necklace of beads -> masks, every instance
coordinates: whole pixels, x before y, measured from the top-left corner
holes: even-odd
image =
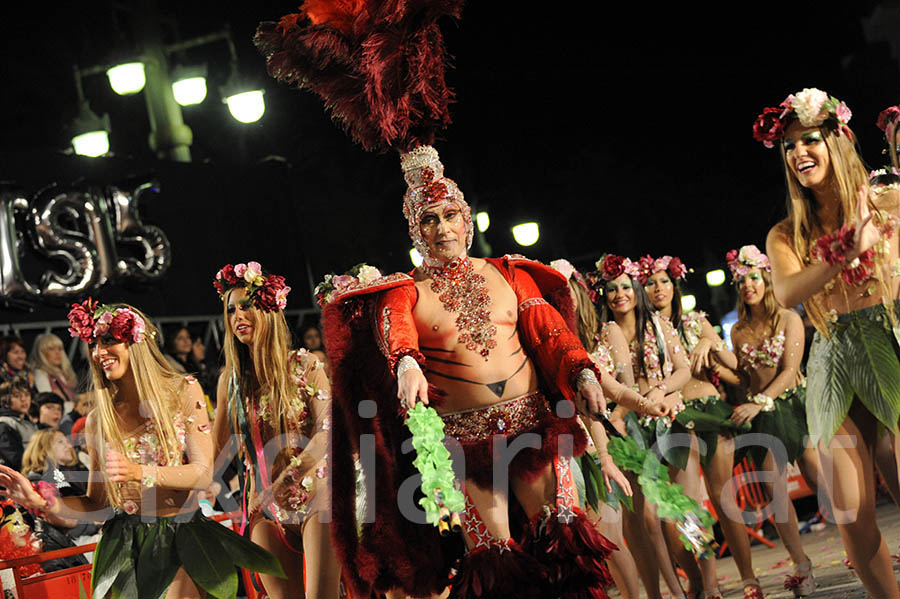
[[[484,276],[476,272],[469,258],[465,256],[440,267],[427,267],[426,271],[431,277],[431,290],[438,295],[445,310],[451,313],[457,313],[456,324],[459,333],[458,342],[470,350],[478,353],[487,361],[491,349],[496,347],[495,335],[497,331],[496,326],[491,323],[489,306],[491,302]]]

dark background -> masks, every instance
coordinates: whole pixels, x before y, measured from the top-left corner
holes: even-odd
[[[442,24],[453,67],[447,79],[458,95],[452,111],[454,121],[437,144],[449,176],[458,182],[474,210],[488,209],[492,223],[486,235],[494,255],[517,251],[543,261],[565,256],[585,270],[603,253],[677,255],[697,271],[686,281],[702,308],[710,307],[703,272],[724,266],[725,251],[752,242],[763,248],[766,232],[784,213],[783,175],[777,153],[752,140],[751,125],[757,113],[803,87],[820,87],[848,103],[866,161],[874,167],[883,163],[881,134],[874,125],[879,110],[900,101],[900,2],[719,3],[707,5],[585,2],[546,4],[470,1],[461,21]],[[4,81],[0,119],[0,180],[15,181],[31,194],[51,183],[67,184],[83,178],[101,184],[150,173],[161,182],[161,194],[141,206],[144,221],[161,226],[173,244],[173,264],[164,281],[148,289],[106,288],[100,296],[107,301],[125,299],[158,316],[216,313],[221,307],[209,283],[221,264],[254,259],[286,277],[294,289],[289,307],[312,305],[309,281],[364,261],[388,271],[409,269],[409,241],[400,208],[404,186],[397,156],[364,153],[330,122],[316,96],[287,88],[269,78],[250,40],[259,20],[274,20],[297,8],[292,2],[177,2],[161,0],[158,4],[167,43],[231,27],[243,74],[265,86],[267,111],[259,122],[244,126],[230,117],[218,91],[228,74],[228,53],[222,44],[190,50],[181,58],[209,63],[208,95],[203,104],[183,109],[194,136],[191,165],[157,160],[146,143],[149,129],[143,95],[115,96],[103,75],[84,79],[85,94],[94,112],[111,114],[111,158],[87,159],[68,154],[68,124],[78,111],[71,66],[100,64],[131,37],[128,3],[25,3],[2,18]],[[528,249],[515,246],[509,227],[526,218],[541,223],[541,241]],[[60,319],[65,313],[58,307],[39,307],[32,313],[3,310],[0,321]]]

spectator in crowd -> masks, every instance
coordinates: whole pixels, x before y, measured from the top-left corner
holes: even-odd
[[[0,383],[0,463],[16,470],[21,470],[24,448],[37,429],[37,425],[30,420],[27,415],[31,404],[31,395],[30,386],[24,381],[20,379],[9,382]]]
[[[25,382],[28,388],[34,387],[34,376],[26,360],[25,344],[19,336],[8,336],[0,337],[0,379],[4,382],[8,382],[19,379]]]
[[[39,429],[48,429],[57,430],[60,422],[63,416],[63,399],[55,393],[49,392],[38,393],[34,401],[38,409],[38,420],[37,424]]]
[[[166,358],[176,371],[187,374],[194,374],[201,386],[205,395],[209,396],[216,385],[218,373],[208,365],[206,358],[206,349],[199,336],[194,338],[187,327],[180,327],[173,336],[168,337],[169,341],[166,344]]]
[[[322,339],[321,331],[317,323],[309,322],[305,322],[300,329],[300,337],[301,347],[302,347],[310,351],[317,350],[324,350]]]
[[[61,338],[51,333],[40,334],[35,340],[29,358],[29,363],[34,375],[36,389],[39,393],[50,392],[55,393],[63,399],[64,411],[68,412],[73,408],[78,380],[66,353]]]
[[[81,418],[89,413],[94,406],[94,395],[90,392],[76,394],[74,408],[63,416],[58,427],[60,431],[71,437],[73,430],[73,425]]]
[[[33,482],[43,480],[55,485],[62,496],[77,496],[87,493],[87,470],[79,461],[74,448],[65,434],[58,430],[42,429],[35,432],[25,449],[22,461],[22,473]]]
[[[22,473],[31,481],[35,483],[41,481],[54,485],[61,496],[77,496],[87,493],[88,470],[79,460],[67,436],[60,431],[46,428],[35,432],[25,449],[22,462]],[[99,525],[89,522],[84,522],[51,514],[44,514],[40,516],[76,545],[97,541]],[[68,542],[57,539],[55,545],[66,546]],[[54,535],[42,535],[43,537],[52,536],[58,537],[58,533]],[[45,531],[52,534],[56,531]]]

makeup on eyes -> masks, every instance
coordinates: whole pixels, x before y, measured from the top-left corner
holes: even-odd
[[[804,142],[804,144],[809,145],[823,141],[822,133],[819,131],[808,131],[800,136],[800,140]],[[785,151],[789,151],[795,149],[796,141],[794,138],[784,138],[784,147]]]
[[[606,292],[611,293],[618,291],[619,289],[626,290],[632,289],[631,283],[622,283],[618,284],[614,283],[609,283],[606,287]]]

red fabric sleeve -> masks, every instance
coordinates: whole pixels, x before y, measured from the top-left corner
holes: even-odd
[[[417,292],[413,284],[392,288],[383,293],[377,304],[377,312],[375,322],[376,329],[375,333],[382,351],[389,361],[389,368],[392,375],[396,376],[397,362],[404,356],[408,355],[413,357],[424,370],[426,357],[419,351],[418,336],[412,312],[417,300]]]
[[[576,377],[584,369],[592,370],[600,381],[602,374],[593,362],[577,337],[568,327],[560,313],[543,298],[540,290],[531,275],[519,267],[510,269],[512,287],[518,299],[518,328],[522,342],[538,365],[546,381],[555,385],[567,399],[573,400],[576,392]]]

